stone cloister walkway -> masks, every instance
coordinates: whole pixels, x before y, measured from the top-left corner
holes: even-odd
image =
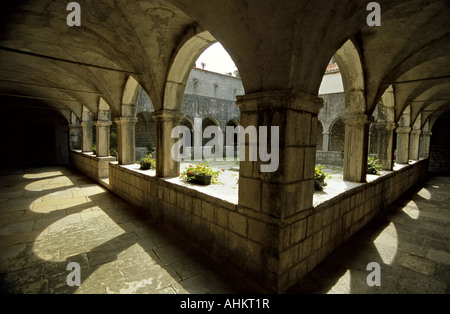
[[[246,293],[255,291],[245,285],[240,278],[232,280],[211,260],[182,236],[154,222],[139,209],[131,206],[84,176],[63,167],[29,169],[0,177],[0,292],[5,293]],[[408,200],[401,201],[354,236],[289,293],[449,293],[450,279],[450,177],[437,177],[430,180]],[[378,262],[381,266],[381,287],[368,287],[366,283],[368,262]],[[65,269],[70,261],[81,264],[81,287],[68,287],[66,277],[71,272]]]

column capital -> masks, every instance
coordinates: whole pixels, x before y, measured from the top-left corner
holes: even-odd
[[[366,114],[360,113],[352,113],[348,114],[343,115],[343,121],[345,125],[354,126],[362,126],[367,125],[373,122],[374,120],[373,116],[370,116]]]
[[[98,127],[108,127],[112,125],[112,121],[111,121],[98,120],[93,123]]]
[[[392,122],[376,122],[375,124],[375,128],[377,128],[379,130],[392,131],[396,129],[397,125],[396,123]]]
[[[289,109],[291,110],[307,112],[315,114],[318,114],[323,105],[323,99],[317,96],[301,92],[302,91],[284,90],[274,90],[272,91],[265,91],[246,94],[241,96],[237,96],[236,106],[237,104],[242,112],[255,112],[263,110]]]
[[[163,121],[172,121],[177,122],[182,120],[185,116],[185,115],[182,111],[176,110],[162,109],[164,110],[153,111],[152,115],[156,120]]]
[[[409,127],[407,127],[401,126],[397,128],[396,131],[397,134],[409,134],[411,132],[411,128]]]
[[[412,129],[411,134],[414,135],[420,135],[422,131],[419,129]]]
[[[80,121],[80,126],[83,127],[89,127],[94,125],[95,124],[91,121],[82,121],[81,123]]]
[[[432,134],[432,132],[430,131],[423,131],[422,130],[421,135],[426,136],[431,136]]]
[[[127,117],[129,116],[123,117],[124,116],[116,118],[113,120],[118,124],[134,124],[138,122],[138,118],[134,117]]]

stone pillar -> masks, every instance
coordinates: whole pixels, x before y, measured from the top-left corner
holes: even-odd
[[[419,150],[420,138],[421,130],[419,129],[417,129],[413,128],[410,134],[410,141],[409,158],[412,160],[419,160]]]
[[[330,132],[324,132],[322,133],[323,135],[323,151],[329,151]]]
[[[176,126],[179,126],[184,115],[181,111],[171,110],[161,110],[153,112],[153,116],[156,121],[157,142],[156,145],[157,149],[156,154],[156,175],[161,178],[174,177],[178,176],[180,172],[180,163],[174,160],[171,155],[173,146],[179,139],[171,137],[172,131]]]
[[[78,124],[72,124],[70,125],[69,126],[69,131],[70,145],[70,149],[74,150],[78,150],[81,149],[82,143],[82,127]]]
[[[138,120],[136,117],[120,117],[115,119],[116,125],[117,125],[118,135],[117,142],[118,140],[118,158],[119,164],[124,165],[133,164],[136,162],[135,157],[135,126]]]
[[[343,178],[345,181],[358,182],[365,182],[366,180],[367,163],[368,153],[368,146],[369,124],[373,121],[373,117],[365,114],[347,114],[342,118],[345,125],[344,163]]]
[[[95,122],[96,128],[96,146],[97,156],[100,157],[106,157],[110,156],[110,127],[113,123],[110,121],[101,121],[99,120]]]
[[[81,148],[83,152],[91,152],[93,147],[93,122],[85,121],[84,121],[80,123],[82,131],[82,146]]]
[[[399,127],[396,129],[397,137],[397,150],[396,163],[401,164],[408,164],[409,160],[409,146],[410,140],[409,140],[411,129],[410,127],[406,127],[402,126],[403,127]]]
[[[241,158],[239,177],[239,212],[248,214],[248,235],[245,239],[246,232],[241,232],[243,237],[238,240],[252,252],[254,240],[262,245],[262,256],[249,254],[247,264],[252,266],[251,273],[261,266],[264,270],[258,278],[265,286],[277,287],[278,292],[286,288],[289,280],[294,281],[304,275],[305,271],[292,271],[293,266],[298,268],[298,243],[305,238],[298,236],[307,230],[297,230],[291,225],[306,226],[305,216],[305,212],[312,208],[314,185],[315,151],[318,113],[323,104],[322,99],[315,96],[289,91],[269,91],[238,96],[236,104],[240,107],[242,127],[246,130],[239,135],[245,137],[245,145],[241,144],[241,154],[245,154],[245,159]],[[261,166],[271,164],[273,160],[263,162],[259,152],[256,161],[249,160],[249,149],[273,144],[278,147],[271,149],[272,158],[278,157],[278,168],[272,172],[262,172]],[[259,138],[253,140],[244,134],[252,125],[258,130],[264,126],[269,130],[267,140]],[[292,239],[292,246],[286,247],[284,243],[286,236]],[[276,129],[270,127],[278,127],[279,140],[271,139]],[[300,254],[307,256],[311,253],[305,248]],[[230,223],[237,215],[230,214]]]
[[[427,131],[422,131],[421,134],[420,143],[419,154],[419,158],[428,158],[429,156],[430,140],[432,133],[433,132]]]
[[[378,157],[382,164],[384,170],[392,171],[394,163],[394,131],[396,127],[396,124],[392,122],[380,122],[376,124],[378,132],[378,148],[377,146],[378,153]]]

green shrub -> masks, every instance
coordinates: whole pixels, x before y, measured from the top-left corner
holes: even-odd
[[[221,183],[218,179],[220,173],[225,171],[224,169],[216,171],[212,169],[207,161],[204,162],[194,166],[190,165],[180,174],[182,180],[190,181],[193,178],[190,176],[199,175],[211,175],[211,183],[216,184],[221,184]]]
[[[376,174],[378,175],[382,169],[382,165],[377,157],[373,156],[374,157],[369,157],[367,163],[367,174]]]
[[[323,187],[327,186],[327,183],[325,181],[325,179],[329,176],[323,171],[323,167],[319,165],[315,167],[314,184],[314,186],[315,190],[319,191],[323,190]]]
[[[147,154],[136,163],[140,164],[140,168],[144,170],[157,167],[156,166],[156,161],[151,154]]]

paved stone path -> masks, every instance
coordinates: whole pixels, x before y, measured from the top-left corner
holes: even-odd
[[[6,293],[207,293],[227,293],[235,291],[245,291],[227,283],[211,261],[199,251],[190,247],[184,238],[156,224],[142,213],[142,211],[129,205],[105,189],[81,175],[64,168],[42,168],[6,176],[0,176],[0,272],[1,292]],[[67,277],[73,269],[66,269],[69,262],[78,262],[81,268],[81,287],[68,287]]]
[[[422,188],[407,199],[400,200],[393,206],[385,211],[332,254],[327,260],[288,292],[293,293],[380,293],[425,294],[432,293],[441,294],[450,294],[450,177],[434,177],[426,182]],[[380,264],[380,286],[367,286],[367,276],[371,279],[374,268],[367,269],[367,265],[372,262]]]
[[[0,176],[0,293],[242,293],[255,292],[238,280],[231,281],[212,260],[190,244],[184,237],[157,224],[147,217],[140,209],[132,207],[89,179],[66,168],[53,167],[34,169]],[[448,293],[450,284],[450,178],[433,178],[409,201],[393,209],[361,232],[318,269],[322,272],[314,272],[290,292],[295,293],[319,292],[328,293]],[[381,287],[369,287],[365,284],[368,273],[365,268],[368,262],[378,262],[381,266]],[[69,262],[77,262],[81,267],[81,287],[69,287],[66,280],[71,270],[66,269]]]

